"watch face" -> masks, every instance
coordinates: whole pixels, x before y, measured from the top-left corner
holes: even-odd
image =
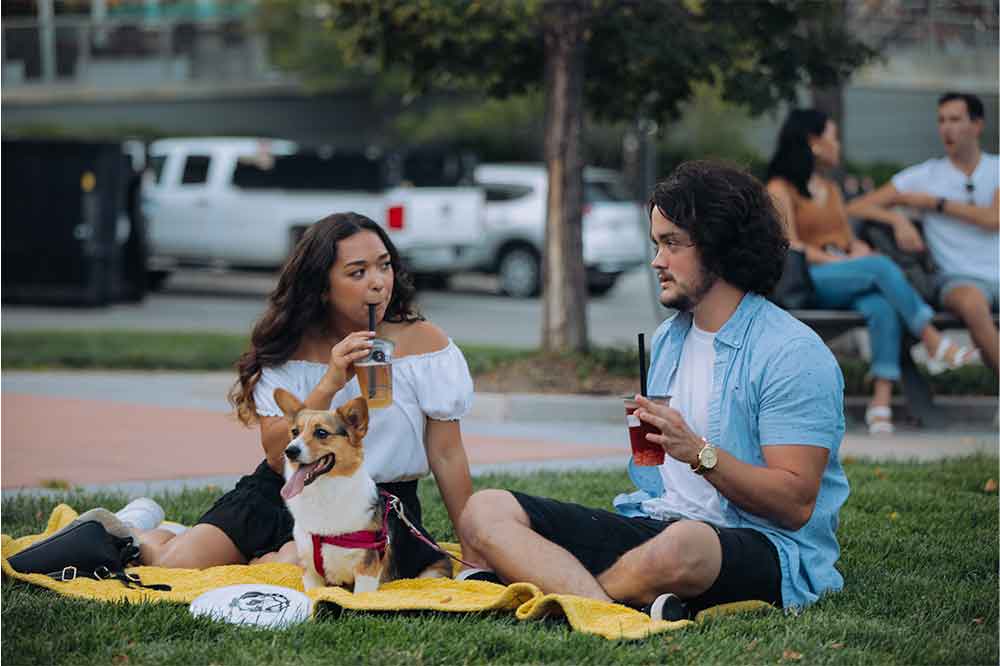
[[[717,464],[717,456],[715,448],[710,446],[704,448],[699,455],[699,461],[702,467],[711,469]]]

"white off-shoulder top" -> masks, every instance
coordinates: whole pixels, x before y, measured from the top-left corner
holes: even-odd
[[[401,357],[393,360],[393,402],[390,407],[369,410],[369,429],[364,439],[365,467],[375,482],[389,482],[409,480],[426,476],[430,470],[424,440],[426,420],[460,420],[472,406],[473,384],[465,357],[451,339],[444,349],[428,353]],[[326,363],[290,359],[282,365],[264,368],[254,391],[254,398],[257,413],[262,416],[283,416],[273,397],[275,388],[284,388],[303,401],[319,383],[328,368]],[[360,395],[360,389],[355,376],[332,398],[331,409],[337,408]]]

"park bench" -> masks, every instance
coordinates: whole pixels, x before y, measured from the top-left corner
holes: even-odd
[[[912,339],[907,339],[902,346],[900,357],[901,375],[900,386],[909,411],[924,427],[936,427],[945,424],[945,417],[940,411],[934,409],[932,390],[926,377],[919,371],[910,354],[910,347],[916,342]],[[791,314],[814,330],[824,341],[828,341],[857,327],[866,327],[866,321],[860,313],[853,311],[829,310],[789,310]],[[939,330],[964,328],[963,323],[953,315],[946,313],[937,313],[932,321]],[[998,316],[994,313],[994,322],[998,322]]]

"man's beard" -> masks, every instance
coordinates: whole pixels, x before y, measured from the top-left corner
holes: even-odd
[[[661,300],[661,304],[667,308],[672,308],[682,312],[690,312],[696,307],[715,284],[718,279],[717,275],[702,268],[695,283],[686,291],[681,292],[667,300]],[[674,285],[681,286],[676,281]]]

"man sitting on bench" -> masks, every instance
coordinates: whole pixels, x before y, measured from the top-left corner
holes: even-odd
[[[967,328],[984,361],[997,373],[1000,336],[992,315],[1000,300],[1000,181],[998,156],[982,152],[979,143],[984,124],[984,106],[976,95],[948,92],[938,100],[938,130],[947,155],[908,168],[894,176],[890,183],[847,204],[848,215],[886,223],[892,227],[897,243],[903,251],[919,252],[924,250],[923,240],[909,218],[890,207],[899,205],[920,209],[924,214],[924,229],[928,249],[939,268],[936,305],[954,313]]]

